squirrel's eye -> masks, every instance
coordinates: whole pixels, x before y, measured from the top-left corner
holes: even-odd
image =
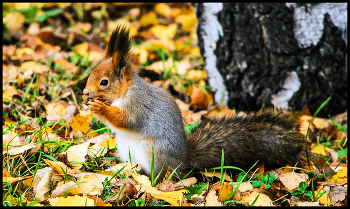
[[[108,84],[108,80],[104,79],[102,81],[101,79],[100,85],[103,86],[107,86]]]

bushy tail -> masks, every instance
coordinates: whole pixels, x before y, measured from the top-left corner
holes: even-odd
[[[189,150],[189,158],[190,166],[202,170],[220,166],[221,164],[222,148],[224,152],[225,165],[235,166],[244,169],[249,169],[257,160],[262,161],[267,168],[272,167],[276,168],[288,165],[294,166],[297,162],[299,166],[305,165],[305,150],[303,144],[303,139],[301,134],[293,131],[293,124],[288,114],[281,112],[275,115],[268,112],[260,114],[252,114],[245,117],[226,117],[218,119],[208,120],[210,119],[203,120],[201,124],[197,126],[187,138]]]

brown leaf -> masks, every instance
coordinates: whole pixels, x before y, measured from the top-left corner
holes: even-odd
[[[193,185],[197,183],[197,179],[195,177],[191,177],[191,178],[184,179],[180,181],[175,183],[175,187],[188,187]]]
[[[107,202],[113,202],[117,201],[119,195],[119,200],[118,204],[122,204],[125,203],[135,195],[136,191],[135,187],[131,183],[127,183],[123,189],[124,190],[117,192],[119,193],[114,196],[110,197],[104,201]]]
[[[194,107],[194,108],[203,109],[207,109],[209,105],[213,102],[213,98],[210,92],[208,91],[206,91],[206,93],[201,89],[196,86],[197,85],[192,85],[193,91],[192,89],[191,97],[191,101],[190,105]]]
[[[166,180],[162,182],[159,186],[159,190],[163,192],[170,192],[175,190],[175,186],[174,183],[168,180]]]

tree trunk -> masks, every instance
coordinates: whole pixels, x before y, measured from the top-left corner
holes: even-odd
[[[313,114],[317,109],[330,95],[331,99],[317,116],[326,117],[344,112],[347,107],[347,3],[322,3],[318,4],[292,3],[196,3],[196,14],[198,18],[197,32],[201,54],[204,58],[210,86],[216,90],[215,101],[219,103],[226,103],[229,108],[234,108],[239,111],[255,111],[265,107],[290,108],[294,110],[301,110],[307,106]]]

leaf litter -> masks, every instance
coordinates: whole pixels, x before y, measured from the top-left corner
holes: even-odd
[[[282,175],[279,170],[274,172],[274,176],[280,176],[271,185],[271,189],[266,189],[264,182],[258,189],[248,182],[234,182],[238,177],[225,175],[223,183],[218,183],[221,177],[220,172],[203,172],[181,180],[165,180],[153,186],[149,178],[142,174],[141,167],[133,162],[118,163],[116,139],[102,126],[97,124],[92,127],[94,116],[90,111],[86,111],[82,105],[81,92],[84,87],[79,85],[104,56],[104,50],[110,34],[119,23],[129,26],[133,42],[131,53],[137,71],[150,70],[161,79],[152,80],[145,76],[144,80],[171,91],[178,92],[180,97],[176,101],[187,125],[200,121],[202,117],[214,118],[229,115],[236,115],[235,111],[219,105],[213,105],[213,93],[206,83],[207,76],[197,44],[198,40],[195,29],[197,21],[192,4],[170,3],[36,3],[4,3],[3,60],[3,184],[4,193],[3,198],[7,204],[17,205],[86,206],[149,205],[191,206],[196,205],[215,206],[230,205],[245,205],[278,206],[291,195],[293,191],[300,190],[300,183],[307,182],[307,191],[314,191],[316,199],[302,194],[298,196],[299,202],[290,201],[289,205],[342,205],[347,199],[347,147],[343,145],[347,137],[346,129],[347,113],[341,114],[331,119],[312,117],[307,108],[300,113],[294,113],[300,115],[298,131],[314,144],[311,151],[322,158],[332,158],[332,164],[324,161],[321,167],[329,167],[335,170],[331,177],[324,177],[315,169],[308,173],[303,170],[286,169]],[[281,193],[271,198],[260,191],[276,189]],[[249,174],[250,181],[257,181],[259,175]],[[319,133],[313,139],[310,133]],[[12,191],[18,185],[17,193]]]

